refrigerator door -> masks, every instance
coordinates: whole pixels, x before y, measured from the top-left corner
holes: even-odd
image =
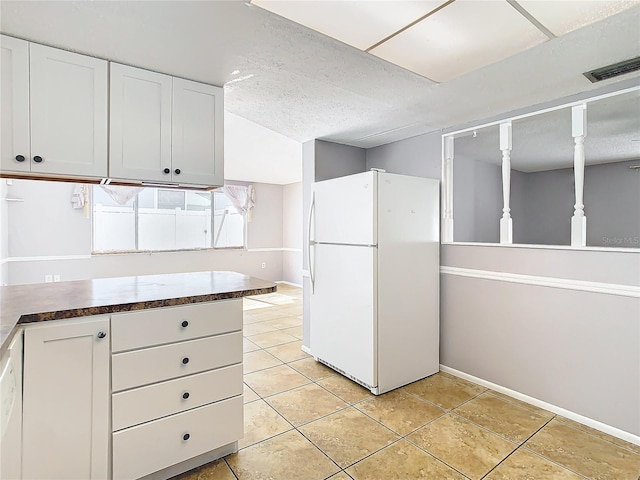
[[[372,388],[377,387],[377,357],[376,353],[377,323],[376,266],[377,248],[371,247],[316,244],[313,248],[313,267],[315,271],[315,289],[310,300],[310,347],[312,355]]]
[[[319,182],[313,184],[313,210],[311,240],[316,242],[353,245],[377,245],[376,201],[377,193],[377,172],[366,172]]]

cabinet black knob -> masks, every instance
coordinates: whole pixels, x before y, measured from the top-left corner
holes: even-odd
[[[175,169],[174,172],[177,176],[178,175],[181,173],[181,170],[179,169]]]
[[[190,436],[190,434],[189,433],[185,433],[183,436],[183,440],[185,441],[189,440]]]
[[[184,357],[182,360],[182,363],[185,365],[189,363],[189,359],[188,357]]]
[[[187,399],[188,399],[190,395],[189,392],[184,392],[182,396],[182,398],[186,400]]]
[[[170,173],[170,169],[168,168],[166,168],[163,170],[164,174],[168,174]]]
[[[25,157],[22,155],[17,155],[15,158],[15,160],[19,162],[23,162],[25,161]]]
[[[41,163],[43,160],[44,159],[40,156],[34,156],[33,159],[33,161],[37,163]]]
[[[181,324],[182,328],[184,328],[188,327],[189,323],[189,322],[185,320],[186,321],[182,321]]]
[[[106,336],[107,335],[106,332],[102,331],[100,331],[99,333],[98,331],[97,338],[100,339],[104,339]]]

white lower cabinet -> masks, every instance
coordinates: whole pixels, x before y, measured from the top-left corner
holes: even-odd
[[[153,474],[158,478],[168,478],[189,468],[203,455],[210,461],[217,456],[234,450],[243,433],[242,328],[242,298],[113,314],[29,324],[24,327],[24,344],[22,416],[22,480],[130,480]]]
[[[22,463],[22,479],[49,479],[71,480],[106,479],[109,475],[109,413],[110,373],[109,318],[105,316],[56,321],[24,326],[23,440]]]
[[[112,422],[114,431],[144,423],[150,419],[159,418],[204,405],[216,401],[225,399],[243,394],[242,368],[241,364],[217,369],[114,394],[112,401]],[[144,404],[144,408],[139,407]]]
[[[221,448],[231,446],[243,436],[242,330],[242,298],[115,314],[112,318],[113,337],[112,372],[112,479],[117,480],[130,480],[154,474],[154,478],[167,478],[179,472],[172,471],[164,475],[164,470]]]
[[[112,362],[113,375],[112,382],[112,388],[114,392],[162,381],[229,365],[242,362],[242,332],[236,332],[206,338],[181,342],[122,353],[113,355]]]
[[[135,479],[176,464],[236,441],[243,436],[243,396],[238,396],[211,404],[113,433],[113,480]]]

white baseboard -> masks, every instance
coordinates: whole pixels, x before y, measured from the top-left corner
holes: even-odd
[[[535,406],[552,412],[602,432],[621,439],[636,445],[640,445],[640,436],[619,429],[554,405],[510,389],[440,364],[441,371],[483,386],[516,399],[520,400]]]
[[[310,348],[302,344],[301,349],[303,352],[313,356],[313,354],[311,352]]]
[[[280,281],[275,281],[276,284],[280,283],[296,287],[301,288],[302,288],[302,285],[297,284],[292,282],[282,280]]]

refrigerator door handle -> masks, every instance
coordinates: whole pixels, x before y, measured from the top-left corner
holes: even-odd
[[[309,210],[308,223],[308,259],[310,279],[311,284],[312,294],[314,293],[314,279],[311,250],[315,243],[311,238],[311,231],[314,209],[315,211],[315,192],[312,192],[312,198],[311,205]]]

